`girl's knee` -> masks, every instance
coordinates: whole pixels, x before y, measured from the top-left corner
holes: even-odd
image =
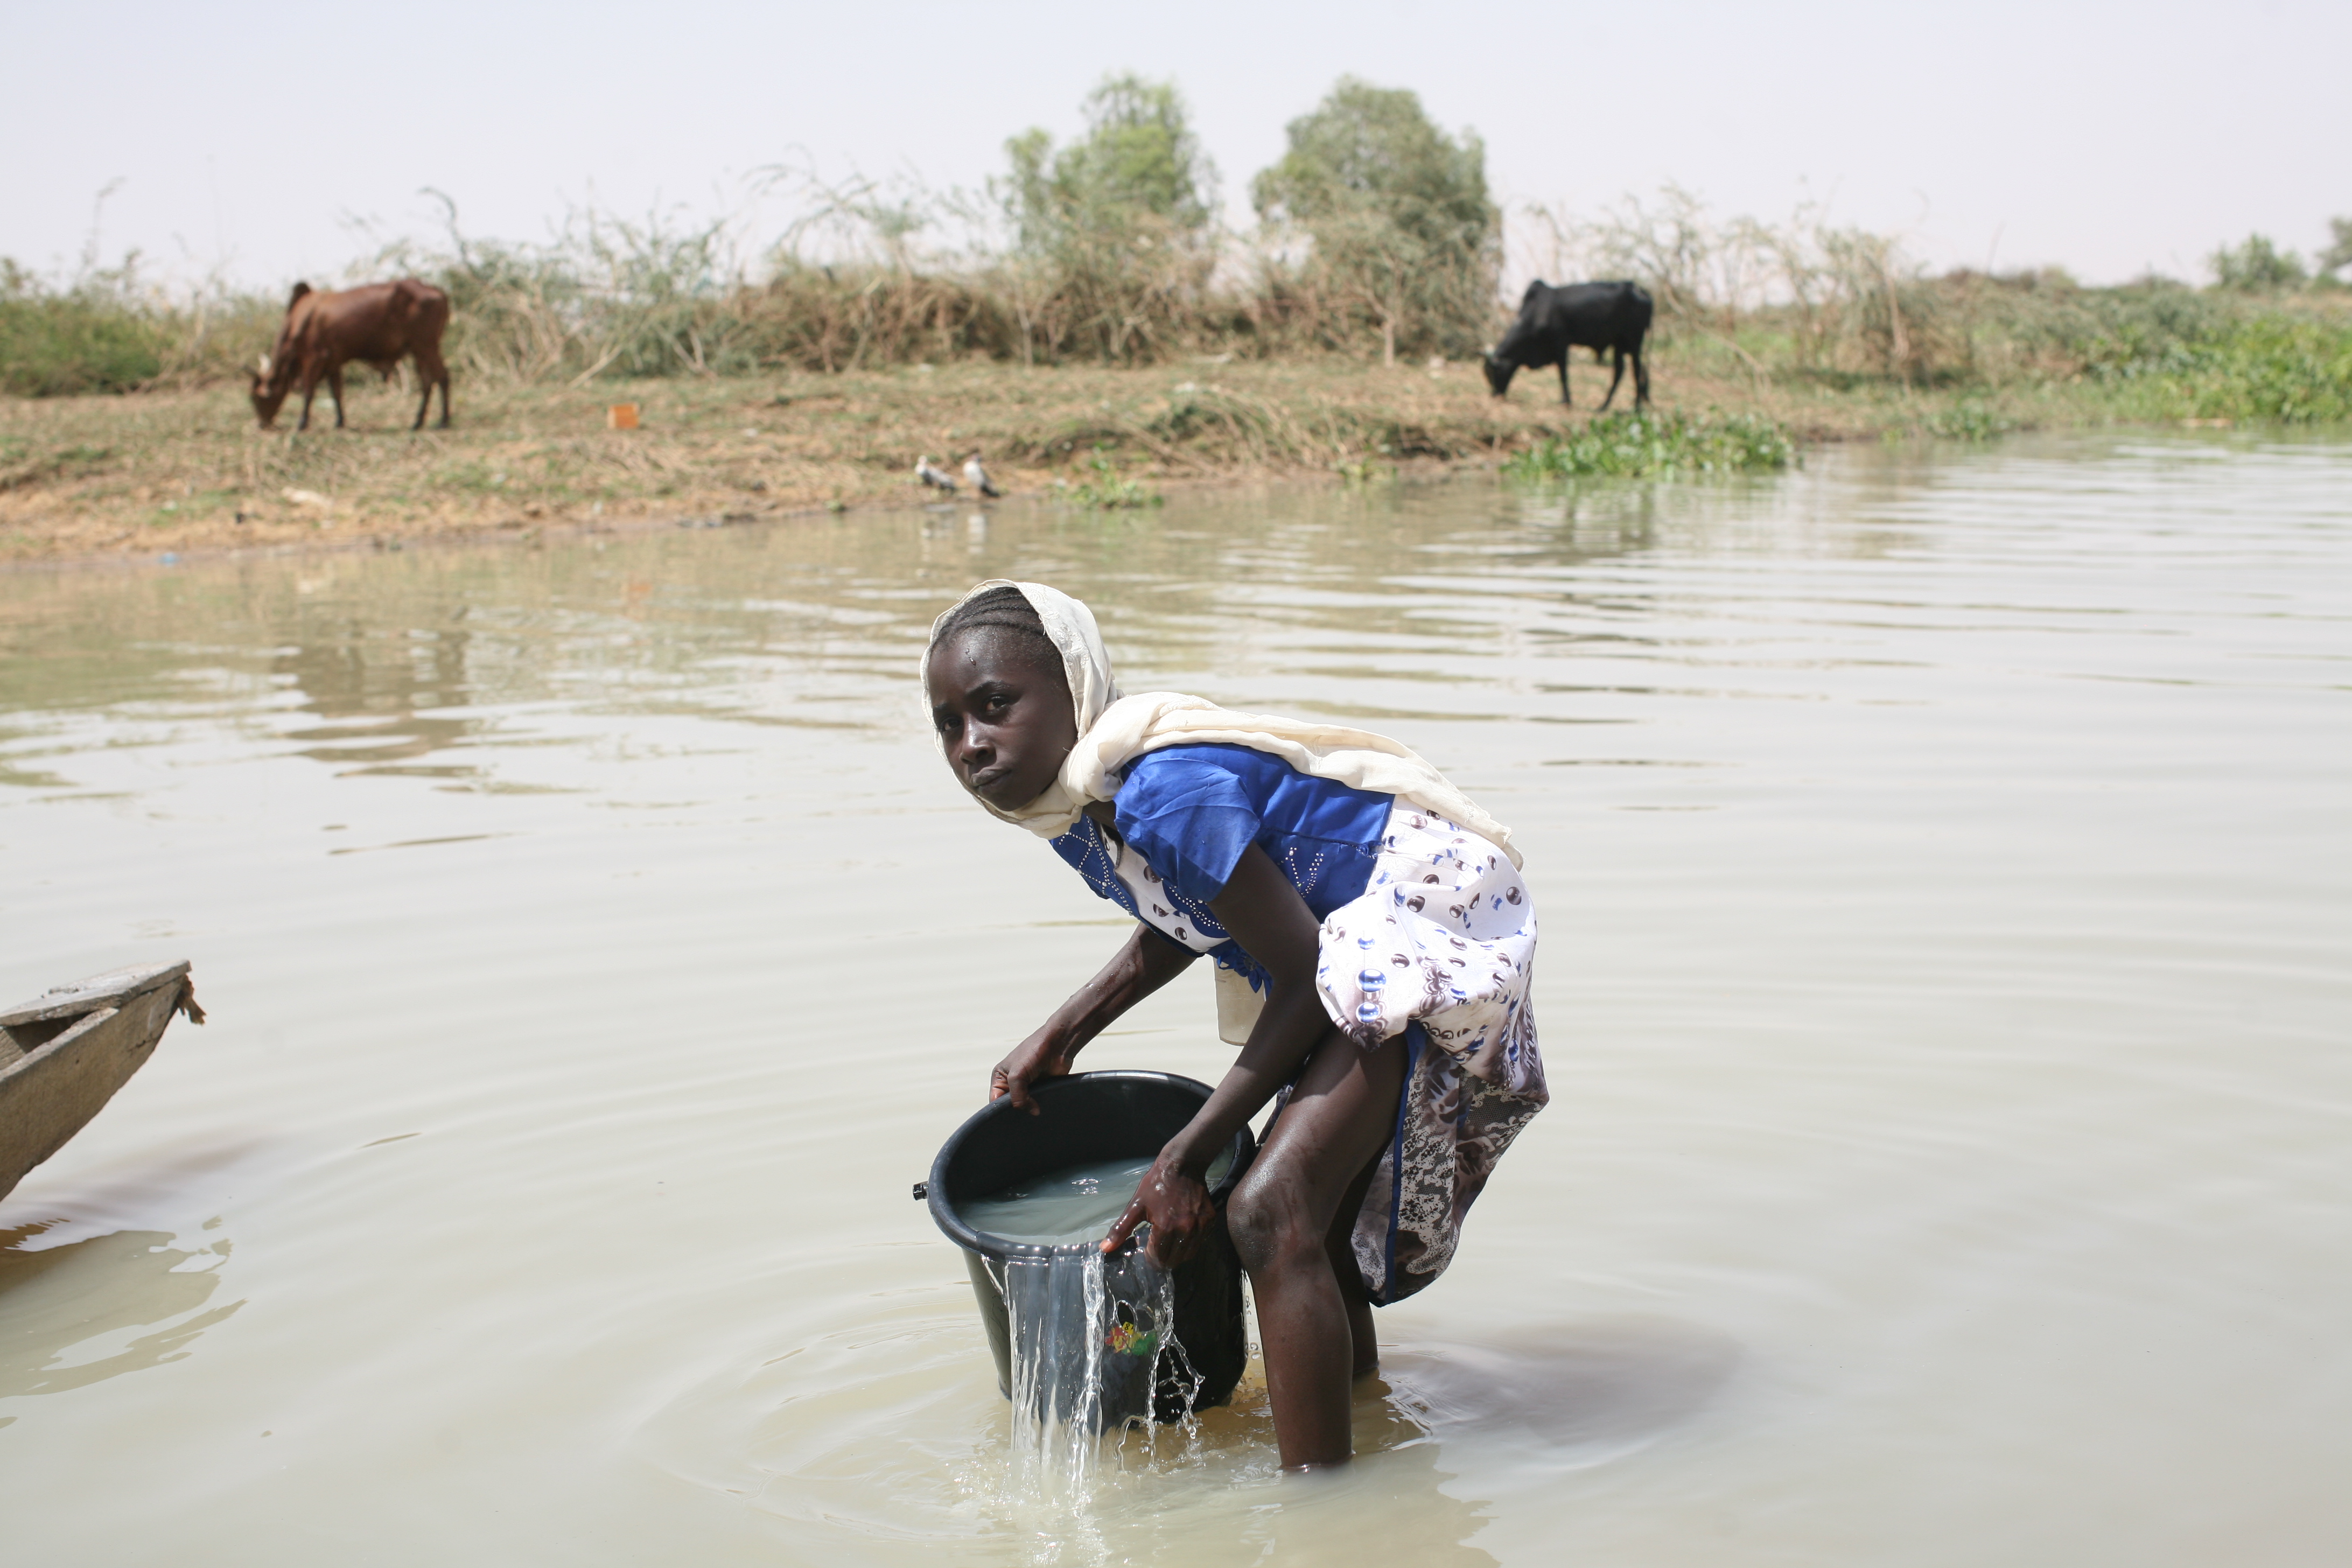
[[[1280,1183],[1244,1183],[1228,1202],[1227,1217],[1229,1231],[1244,1268],[1253,1274],[1325,1251],[1325,1237],[1296,1193]]]

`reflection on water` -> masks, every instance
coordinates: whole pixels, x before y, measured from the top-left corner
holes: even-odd
[[[20,1551],[71,1560],[100,1514],[126,1560],[232,1538],[252,1561],[968,1563],[2320,1562],[2352,1550],[2347,1429],[2344,1106],[2352,1105],[2352,752],[2342,745],[2352,604],[2352,451],[2238,437],[1822,453],[1800,474],[1719,484],[1228,493],[1118,519],[1018,506],[514,544],[10,577],[0,605],[0,984],[14,995],[134,960],[194,958],[214,1023],[168,1043],[98,1120],[0,1206],[0,1498]],[[907,1196],[999,1058],[1118,939],[1066,870],[956,794],[919,722],[912,670],[931,616],[975,578],[1045,577],[1095,603],[1129,689],[1193,689],[1237,706],[1353,716],[1408,738],[1513,826],[1546,918],[1541,1004],[1556,1096],[1483,1196],[1450,1276],[1380,1319],[1390,1356],[1357,1406],[1360,1465],[1306,1485],[1276,1475],[1261,1383],[1191,1432],[1129,1437],[1083,1510],[1045,1511],[1006,1491],[1005,1414],[959,1260]],[[1087,1065],[1220,1073],[1205,986],[1175,984],[1090,1048]]]
[[[1564,1466],[1604,1462],[1676,1429],[1706,1405],[1738,1367],[1738,1344],[1720,1333],[1664,1319],[1634,1319],[1540,1325],[1493,1344],[1422,1344],[1400,1346],[1384,1360],[1396,1409],[1435,1437],[1474,1430],[1551,1451]]]
[[[187,1356],[190,1341],[238,1310],[239,1301],[205,1310],[218,1283],[215,1271],[230,1254],[229,1243],[219,1237],[192,1251],[174,1246],[175,1237],[161,1232],[124,1231],[43,1248],[38,1240],[47,1226],[37,1225],[0,1232],[0,1400],[21,1394],[56,1394]]]

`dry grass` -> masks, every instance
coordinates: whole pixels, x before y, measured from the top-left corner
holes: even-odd
[[[398,385],[350,391],[351,429],[335,431],[323,392],[311,432],[257,431],[243,395],[224,389],[0,402],[0,562],[378,542],[487,531],[737,521],[819,509],[916,505],[929,499],[909,474],[919,452],[951,468],[976,447],[1013,495],[1058,497],[1107,471],[1162,485],[1270,477],[1375,478],[1402,465],[1488,462],[1582,425],[1607,383],[1588,363],[1575,367],[1579,408],[1561,410],[1549,375],[1522,380],[1506,403],[1489,398],[1475,363],[1394,368],[1336,359],[1288,363],[1241,362],[1127,369],[961,364],[858,372],[597,383],[588,388],[457,386],[457,427],[408,432],[414,404]],[[1761,415],[1812,440],[1939,428],[1956,397],[1873,383],[1852,388],[1753,381],[1727,355],[1720,365],[1698,353],[1664,356],[1654,371],[1661,407]],[[2058,384],[1971,399],[1968,406],[1995,429],[2099,418],[2087,396]],[[641,429],[605,429],[605,405],[632,400],[642,407]]]

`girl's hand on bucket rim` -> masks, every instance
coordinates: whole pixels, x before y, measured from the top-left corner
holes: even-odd
[[[1100,1245],[1105,1255],[1117,1251],[1147,1221],[1151,1226],[1144,1255],[1155,1266],[1172,1270],[1190,1259],[1217,1215],[1206,1184],[1198,1174],[1187,1172],[1165,1152],[1140,1181],[1135,1196]]]
[[[1031,1085],[1043,1079],[1069,1074],[1076,1050],[1061,1043],[1061,1033],[1049,1026],[1030,1036],[991,1071],[990,1101],[1010,1096],[1015,1107],[1034,1116],[1041,1110],[1028,1091]]]

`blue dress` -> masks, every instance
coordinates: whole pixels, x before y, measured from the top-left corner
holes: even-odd
[[[1395,798],[1298,773],[1278,757],[1239,745],[1202,744],[1168,747],[1144,754],[1130,764],[1114,802],[1118,838],[1139,858],[1121,877],[1121,847],[1086,816],[1052,845],[1099,896],[1117,903],[1153,931],[1247,977],[1253,990],[1264,990],[1265,973],[1216,920],[1206,905],[1222,891],[1244,849],[1255,843],[1281,867],[1318,920],[1362,895],[1374,871]]]
[[[1408,1071],[1395,1129],[1354,1226],[1354,1253],[1370,1299],[1384,1305],[1425,1287],[1451,1261],[1463,1217],[1505,1149],[1548,1099],[1528,995],[1537,928],[1530,897],[1507,857],[1491,843],[1419,806],[1298,772],[1279,756],[1233,744],[1183,744],[1147,752],[1129,763],[1114,800],[1115,836],[1084,816],[1053,845],[1097,895],[1116,903],[1150,930],[1263,991],[1266,975],[1208,909],[1252,844],[1274,859],[1319,921],[1317,990],[1334,1026],[1369,1050],[1401,1037]]]

